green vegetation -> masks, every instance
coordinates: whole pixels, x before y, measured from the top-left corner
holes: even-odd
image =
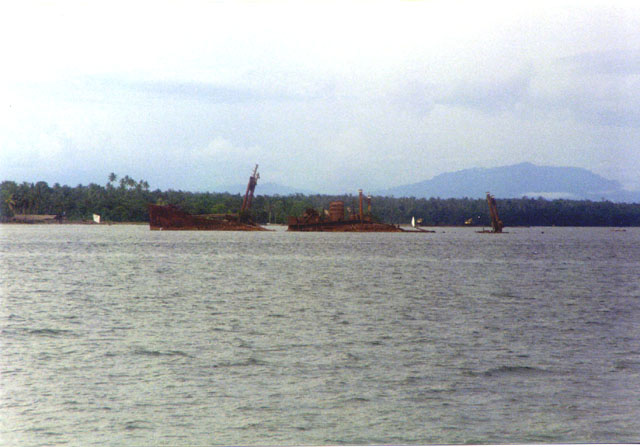
[[[137,181],[127,176],[120,178],[112,172],[105,186],[94,184],[72,187],[55,184],[51,186],[41,181],[36,183],[4,181],[0,184],[0,220],[6,220],[15,214],[49,214],[62,215],[69,221],[91,220],[94,213],[102,216],[103,221],[120,222],[148,222],[147,203],[173,204],[192,214],[209,214],[238,213],[242,203],[242,197],[238,194],[150,190],[147,182],[143,180]],[[640,204],[563,200],[546,200],[541,198],[503,199],[498,198],[499,213],[506,226],[640,226]],[[413,216],[422,220],[423,225],[461,225],[468,219],[473,219],[473,224],[489,226],[490,222],[487,205],[484,199],[431,199],[372,197],[373,215],[384,222],[407,224]],[[327,209],[330,201],[343,200],[347,209],[358,210],[358,197],[353,195],[332,196],[295,194],[288,196],[254,196],[251,214],[258,223],[286,223],[288,216],[299,216],[306,208]]]

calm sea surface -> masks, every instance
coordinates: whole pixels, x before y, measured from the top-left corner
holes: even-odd
[[[640,227],[617,232],[607,228],[515,228],[502,235],[478,234],[471,228],[438,229],[436,234],[340,234],[269,232],[150,232],[147,226],[2,225],[0,231],[0,444],[10,446],[53,445],[88,445],[353,444],[640,442]]]

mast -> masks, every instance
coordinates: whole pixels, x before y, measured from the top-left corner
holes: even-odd
[[[257,173],[258,167],[257,163],[254,169],[253,173],[250,177],[244,197],[240,213],[243,213],[250,210],[255,188],[257,184],[257,182],[260,177],[258,171]]]
[[[496,233],[501,233],[503,228],[503,223],[500,219],[498,215],[497,206],[495,198],[487,191],[487,201],[489,208],[493,230]]]

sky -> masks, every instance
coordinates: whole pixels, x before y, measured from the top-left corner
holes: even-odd
[[[109,172],[149,181],[151,188],[213,192],[226,185],[245,184],[256,163],[263,181],[328,194],[355,193],[358,188],[373,191],[421,181],[446,172],[527,162],[542,165],[580,167],[621,183],[624,188],[640,191],[640,1],[438,1],[193,1],[23,1],[2,5],[0,27],[0,180],[77,184],[107,184]]]

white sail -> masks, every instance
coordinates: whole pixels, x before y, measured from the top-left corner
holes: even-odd
[[[101,216],[96,214],[93,214],[93,220],[94,222],[99,224],[101,220]]]
[[[412,217],[411,226],[415,228],[415,217]]]

